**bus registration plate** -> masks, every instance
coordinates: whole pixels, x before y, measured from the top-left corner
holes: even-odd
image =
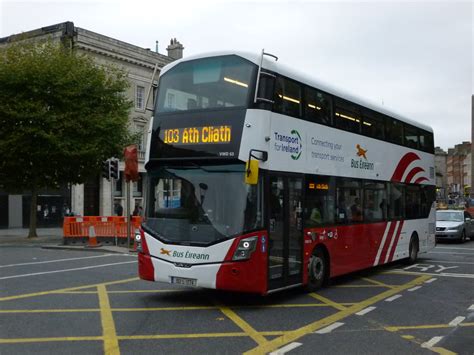
[[[176,277],[171,277],[171,283],[186,286],[196,286],[197,284],[197,279],[186,278]]]

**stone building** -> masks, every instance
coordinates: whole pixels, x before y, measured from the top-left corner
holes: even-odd
[[[465,189],[470,187],[471,175],[471,162],[467,160],[471,159],[471,142],[462,142],[461,144],[457,144],[454,148],[449,148],[447,155],[447,180],[448,194],[454,197],[460,197],[464,195]]]
[[[138,142],[139,168],[141,179],[131,187],[131,210],[135,204],[142,205],[144,197],[143,187],[145,178],[144,161],[148,125],[151,115],[149,108],[153,107],[153,100],[157,85],[159,72],[164,65],[182,57],[184,47],[176,39],[172,39],[167,49],[167,55],[161,54],[147,48],[143,48],[81,28],[75,26],[73,22],[65,22],[6,37],[0,39],[0,45],[6,45],[19,36],[26,40],[38,40],[50,38],[72,48],[79,53],[84,53],[90,56],[99,64],[113,64],[127,71],[130,86],[126,94],[134,103],[129,115],[130,125],[134,131],[139,133],[140,138]],[[113,200],[121,203],[125,211],[125,184],[122,178],[118,179],[113,187],[110,181],[98,176],[82,185],[66,186],[58,191],[45,190],[41,191],[38,197],[38,226],[60,226],[62,221],[62,210],[66,207],[77,215],[113,215]],[[25,227],[29,225],[29,214],[24,212],[29,210],[30,197],[26,191],[21,195],[9,195],[5,192],[0,192],[0,228]],[[122,176],[124,165],[121,160],[119,167]]]
[[[471,147],[471,170],[470,193],[470,197],[474,199],[474,165],[472,161],[473,158],[474,160],[474,144],[472,144]],[[474,95],[472,95],[471,98],[471,142],[474,143]]]
[[[435,156],[436,178],[437,200],[446,200],[447,198],[447,152],[443,150],[443,149],[439,147],[435,147]]]

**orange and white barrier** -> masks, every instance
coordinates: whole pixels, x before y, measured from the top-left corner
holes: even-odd
[[[127,238],[127,221],[125,217],[121,216],[86,216],[82,217],[65,217],[63,225],[63,236],[64,244],[86,244],[90,243],[91,229],[97,241],[107,244],[126,244]],[[134,231],[140,226],[142,219],[140,216],[133,216],[131,222],[130,231],[131,241],[134,237]]]

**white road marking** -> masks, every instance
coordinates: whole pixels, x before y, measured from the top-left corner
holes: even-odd
[[[293,342],[275,351],[270,353],[270,355],[281,355],[286,353],[302,345],[302,343],[294,342]]]
[[[465,317],[461,316],[459,316],[457,317],[447,324],[449,324],[451,326],[455,326],[459,325],[463,320],[464,322]]]
[[[354,314],[361,316],[366,314],[375,309],[377,308],[375,307],[368,307]]]
[[[114,263],[98,265],[85,267],[69,269],[56,270],[52,271],[34,273],[17,275],[2,277],[0,279],[1,280],[16,278],[26,277],[31,276],[35,276],[49,274],[65,272],[84,270],[103,267],[119,265],[125,264],[136,263],[138,262],[134,260],[135,261],[130,261],[124,262]]]
[[[443,337],[441,336],[437,336],[435,337],[434,337],[430,340],[429,341],[422,344],[421,345],[422,348],[431,348],[439,342]]]
[[[85,257],[81,257],[64,259],[51,260],[47,261],[33,262],[23,263],[4,265],[0,265],[0,268],[5,268],[9,267],[20,266],[33,265],[50,263],[59,262],[71,261],[87,259],[98,258],[113,256],[122,256],[119,254],[100,254],[102,255],[97,255]]]
[[[401,269],[392,269],[395,271],[402,272],[407,274],[422,275],[442,276],[445,277],[464,278],[470,278],[474,279],[474,274],[470,274],[452,273],[438,273],[418,272],[408,271]]]
[[[385,301],[390,302],[391,302],[403,296],[398,294],[396,295],[395,295],[386,299],[385,300]]]
[[[453,249],[458,250],[473,250],[474,252],[474,249],[466,247],[443,247],[437,246],[436,245],[435,250],[440,249],[455,250]]]
[[[474,255],[474,253],[459,253],[453,252],[455,253],[449,252],[437,252],[431,251],[428,253],[433,254],[442,254],[459,255]]]
[[[467,309],[470,310],[474,311],[474,304],[472,305]]]
[[[345,324],[340,322],[336,322],[326,327],[314,332],[316,334],[326,334],[332,332],[332,330],[333,330]]]
[[[432,278],[428,280],[423,283],[427,283],[428,284],[433,282],[437,280],[437,278]]]
[[[466,262],[454,261],[440,260],[436,260],[436,262],[443,263],[443,264],[447,263],[454,264],[466,264],[470,265],[474,264],[474,262]]]
[[[423,286],[416,286],[407,290],[408,291],[412,292],[417,290],[421,288]]]

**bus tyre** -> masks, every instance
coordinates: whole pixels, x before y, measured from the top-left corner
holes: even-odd
[[[417,260],[419,249],[418,239],[416,236],[412,236],[410,241],[409,248],[409,255],[405,262],[408,264],[414,264]]]
[[[308,283],[306,287],[307,291],[313,292],[321,288],[325,282],[327,277],[327,261],[326,257],[324,253],[321,249],[316,249],[313,253],[310,259],[308,267]]]

